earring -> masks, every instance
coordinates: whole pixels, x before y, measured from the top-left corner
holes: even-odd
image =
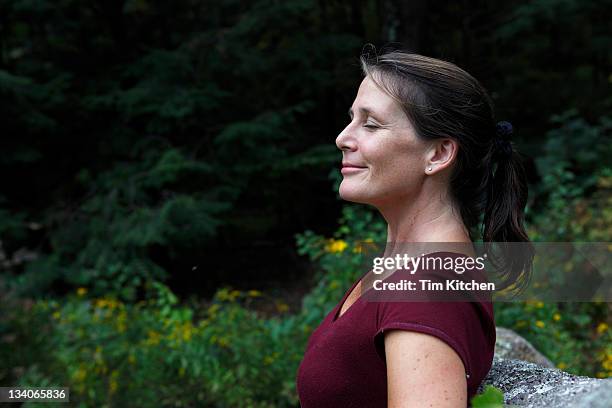
[[[428,171],[432,171],[432,167],[430,165],[427,169]]]

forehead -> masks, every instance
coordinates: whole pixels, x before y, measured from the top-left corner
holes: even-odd
[[[397,101],[384,91],[368,76],[366,76],[361,83],[354,102],[351,111],[360,110],[365,111],[369,111],[375,114],[383,115],[391,117],[398,117],[403,116],[403,112]]]

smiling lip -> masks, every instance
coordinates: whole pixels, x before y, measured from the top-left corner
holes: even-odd
[[[344,174],[348,174],[357,172],[365,169],[368,167],[362,166],[358,166],[354,164],[346,162],[343,162],[342,165],[341,173]]]

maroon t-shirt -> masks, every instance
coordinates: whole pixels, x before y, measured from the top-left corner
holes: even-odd
[[[387,377],[383,332],[398,329],[424,333],[435,336],[450,346],[460,356],[466,371],[468,402],[475,395],[478,387],[491,368],[496,338],[492,302],[377,302],[364,300],[361,296],[338,318],[339,312],[346,299],[361,278],[352,284],[352,286],[309,338],[305,354],[297,372],[297,390],[302,408],[341,408],[356,407],[363,408],[374,407],[379,408],[387,406]]]

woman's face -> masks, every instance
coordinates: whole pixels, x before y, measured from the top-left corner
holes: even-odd
[[[339,189],[340,196],[345,200],[373,205],[379,207],[412,199],[418,195],[426,175],[427,153],[430,144],[418,138],[411,123],[397,102],[379,87],[367,76],[362,82],[349,113],[351,121],[336,139],[336,144],[343,154],[342,171],[343,179]]]

